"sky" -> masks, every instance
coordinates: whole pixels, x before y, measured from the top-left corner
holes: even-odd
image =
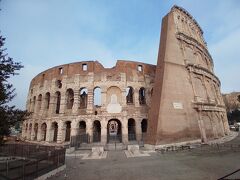
[[[170,11],[171,7],[175,4],[184,8],[197,20],[204,32],[204,37],[208,45],[208,49],[214,60],[214,70],[221,82],[221,89],[223,93],[228,93],[234,91],[240,91],[240,80],[239,76],[240,66],[240,0],[131,0],[33,0],[2,0],[0,3],[0,28],[1,34],[6,38],[5,47],[10,57],[24,65],[23,69],[19,71],[20,74],[11,78],[11,81],[16,89],[17,97],[11,102],[17,107],[21,109],[25,109],[28,91],[31,79],[39,73],[51,67],[72,62],[91,60],[97,60],[106,67],[113,67],[117,60],[129,60],[138,61],[151,64],[156,64],[160,39],[161,19]]]

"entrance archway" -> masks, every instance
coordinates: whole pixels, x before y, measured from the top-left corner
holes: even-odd
[[[93,122],[93,142],[100,142],[101,140],[101,125],[100,121],[96,120]]]
[[[118,142],[122,142],[122,127],[121,122],[117,119],[112,119],[108,121],[107,128],[107,142],[109,143]]]
[[[41,126],[41,141],[46,141],[46,135],[47,127],[46,123],[43,123]]]
[[[52,125],[53,137],[52,141],[55,142],[57,142],[58,126],[57,122],[53,122]]]
[[[69,121],[68,120],[65,124],[66,128],[65,135],[65,142],[66,142],[70,141],[71,129],[71,122]]]
[[[131,118],[131,119],[128,120],[128,140],[131,141],[135,141],[136,139],[136,135],[135,124],[135,120]]]

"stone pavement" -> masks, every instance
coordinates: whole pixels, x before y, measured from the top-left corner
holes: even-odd
[[[209,146],[209,150],[194,149],[189,151],[171,152],[162,154],[156,152],[147,157],[142,157],[126,158],[126,157],[123,151],[109,151],[106,159],[96,160],[85,160],[80,158],[70,157],[66,157],[66,163],[67,169],[49,179],[56,180],[70,179],[75,180],[81,179],[88,180],[108,180],[112,179],[121,180],[123,179],[130,180],[134,179],[139,180],[148,180],[171,179],[217,179],[226,175],[240,168],[240,149],[234,151],[229,149],[223,151],[211,150]],[[240,136],[227,143],[240,144]],[[239,172],[232,177],[240,179]]]

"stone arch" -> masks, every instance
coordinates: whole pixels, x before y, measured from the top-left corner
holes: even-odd
[[[205,88],[201,79],[197,77],[195,77],[194,80],[194,84],[196,95],[199,99],[197,100],[199,101],[203,101],[203,98],[204,100],[207,99],[206,89]]]
[[[44,122],[41,126],[41,141],[46,141],[46,136],[47,128],[47,124],[45,123]]]
[[[215,98],[213,91],[212,84],[210,79],[207,79],[206,82],[206,86],[207,90],[210,100],[214,100]]]
[[[64,125],[65,125],[65,142],[69,142],[71,138],[71,121],[66,121]]]
[[[36,99],[36,96],[34,96],[33,99],[32,108],[32,112],[35,112]]]
[[[44,102],[45,106],[44,109],[49,109],[50,103],[50,94],[48,91],[45,95],[45,104]]]
[[[212,118],[208,116],[210,115],[204,114],[202,117],[204,124],[205,131],[207,139],[212,139],[214,136],[213,124],[211,119]]]
[[[58,123],[56,122],[52,122],[51,127],[51,141],[56,142],[57,142],[58,128]]]
[[[88,96],[88,92],[87,88],[84,87],[80,89],[80,109],[86,109],[87,108]]]
[[[40,94],[38,95],[37,104],[37,111],[40,111],[41,110],[42,98],[42,94]]]
[[[84,120],[81,120],[79,123],[79,134],[82,135],[82,134],[86,134],[86,126],[87,128],[86,123]]]
[[[141,129],[142,133],[147,133],[148,121],[147,119],[143,119],[141,122]]]
[[[66,104],[67,109],[72,109],[74,101],[74,93],[73,89],[69,88],[68,90],[67,88],[66,94],[66,98],[67,96],[66,101],[67,101]]]
[[[107,128],[107,142],[109,143],[118,142],[122,142],[122,125],[120,121],[121,120],[115,119],[111,119],[108,121]]]
[[[107,112],[110,113],[121,113],[122,109],[122,92],[120,88],[116,86],[112,86],[107,89]]]
[[[193,49],[189,46],[186,46],[185,49],[185,57],[188,63],[193,64],[197,63],[196,62]]]
[[[133,87],[129,86],[126,88],[126,103],[129,104],[133,104],[134,100],[134,91]]]
[[[146,104],[146,91],[144,87],[141,87],[139,90],[139,104],[142,105]]]
[[[61,94],[58,90],[55,94],[55,99],[56,107],[55,111],[57,115],[58,114],[60,113],[60,108],[61,98]]]
[[[30,97],[29,101],[28,110],[29,112],[33,111],[31,110],[32,106],[32,99]]]
[[[207,69],[208,69],[208,66],[205,60],[202,56],[201,52],[197,51],[196,54],[197,64],[198,64],[203,67]]]
[[[95,87],[93,91],[93,100],[94,106],[101,106],[101,88],[99,87]]]
[[[134,119],[133,118],[129,118],[131,119],[128,119],[128,140],[131,141],[135,141],[136,139],[136,124]]]
[[[95,120],[93,123],[93,142],[100,142],[101,140],[101,124],[99,120]]]

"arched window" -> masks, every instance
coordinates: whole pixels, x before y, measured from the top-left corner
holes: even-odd
[[[94,93],[93,91],[94,95],[94,106],[101,106],[101,88],[100,87],[96,87],[95,89],[94,87]]]
[[[39,95],[37,101],[38,99],[37,107],[37,111],[40,111],[42,102],[42,94]]]
[[[126,93],[126,100],[127,104],[132,104],[134,99],[134,90],[130,85],[128,88],[127,86]]]
[[[66,96],[67,94],[67,104],[66,102],[67,109],[72,109],[74,101],[74,93],[72,89],[67,89]]]
[[[93,122],[93,142],[100,142],[101,140],[101,125],[100,121],[96,120]]]
[[[36,100],[36,96],[33,97],[32,112],[36,111],[35,110]]]
[[[58,90],[55,94],[56,98],[56,114],[59,114],[60,110],[61,94]]]
[[[50,101],[50,93],[48,91],[45,95],[45,109],[49,109]]]
[[[142,105],[146,104],[146,97],[145,88],[141,87],[139,91],[139,104]]]
[[[84,109],[87,108],[88,94],[87,88],[81,88],[80,91],[80,109]]]
[[[131,141],[136,140],[136,133],[135,124],[135,120],[131,118],[131,119],[128,120],[128,140]]]

